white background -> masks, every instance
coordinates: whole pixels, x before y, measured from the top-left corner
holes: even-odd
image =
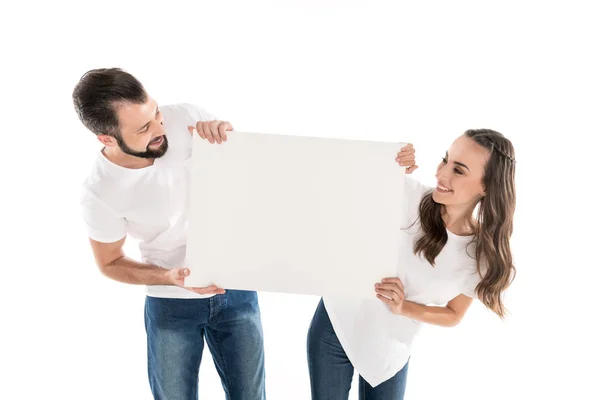
[[[517,150],[518,207],[512,244],[518,275],[505,300],[512,314],[503,322],[476,303],[458,328],[425,328],[415,347],[409,373],[406,399],[598,398],[597,289],[598,270],[597,161],[600,64],[597,57],[600,26],[592,1],[449,2],[307,1],[281,2],[151,2],[16,2],[3,6],[0,26],[1,144],[1,283],[0,398],[150,399],[146,375],[143,289],[115,283],[101,276],[93,262],[78,209],[80,188],[100,145],[78,122],[69,98],[73,87],[87,69],[118,66],[136,75],[160,103],[193,102],[231,123],[239,130],[378,140],[411,140],[418,150],[418,178],[432,184],[436,164],[453,139],[466,129],[485,127],[497,130],[511,138]],[[310,399],[305,353],[305,335],[318,297],[260,294],[265,336],[268,395],[269,399]],[[220,384],[207,350],[201,370],[201,399],[223,399]],[[135,243],[129,242],[127,252],[137,256]]]

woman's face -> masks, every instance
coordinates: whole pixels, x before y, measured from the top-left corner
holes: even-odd
[[[463,134],[454,141],[440,164],[439,164],[436,175],[437,181],[437,186],[432,195],[434,202],[448,206],[475,206],[485,193],[485,189],[482,182],[486,165],[490,155],[488,150],[484,148],[468,137]]]

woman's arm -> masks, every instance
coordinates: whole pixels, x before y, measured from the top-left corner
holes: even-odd
[[[404,300],[404,288],[400,278],[386,278],[380,283],[376,284],[377,297],[382,301],[387,304],[392,312],[398,315],[402,315],[408,318],[422,322],[445,327],[451,327],[457,325],[462,319],[471,304],[473,299],[465,295],[461,294],[454,298],[443,307],[437,306],[427,306]]]
[[[474,299],[462,294],[449,301],[445,307],[437,306],[426,306],[408,301],[403,301],[401,309],[401,314],[411,319],[435,325],[446,327],[456,326],[462,319]]]

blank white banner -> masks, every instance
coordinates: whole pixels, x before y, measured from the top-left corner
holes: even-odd
[[[210,143],[194,135],[191,175],[190,213],[186,264],[192,272],[185,282],[186,286],[201,287],[216,284],[222,288],[304,294],[375,298],[374,284],[385,277],[396,276],[398,248],[403,213],[404,169],[395,162],[396,154],[404,144],[235,132],[228,132],[228,142],[220,145]]]

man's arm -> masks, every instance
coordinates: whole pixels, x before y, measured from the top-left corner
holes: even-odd
[[[96,263],[102,274],[112,279],[123,283],[143,285],[166,285],[173,284],[168,280],[167,273],[170,270],[154,265],[140,263],[125,256],[123,248],[126,239],[125,237],[120,240],[112,243],[103,243],[90,239],[91,246],[95,257]]]
[[[167,269],[154,265],[141,263],[126,257],[123,250],[123,246],[126,238],[125,237],[115,242],[109,243],[103,243],[90,239],[91,246],[95,257],[96,263],[102,274],[114,280],[124,283],[142,285],[176,285],[200,294],[224,294],[224,290],[215,286],[211,286],[204,288],[196,288],[184,287],[184,279],[189,273],[188,268],[179,268]]]

